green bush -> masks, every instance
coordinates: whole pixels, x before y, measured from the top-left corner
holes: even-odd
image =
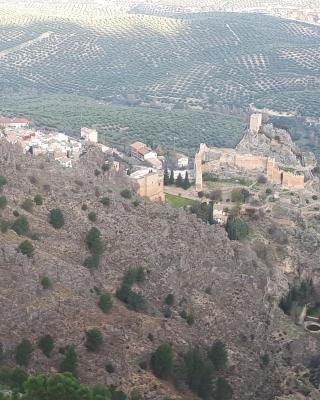
[[[94,255],[86,257],[83,263],[83,266],[87,268],[92,271],[93,270],[98,268],[99,266],[100,261],[100,257],[97,255]]]
[[[45,355],[49,358],[51,355],[52,351],[54,348],[54,340],[52,336],[50,335],[47,335],[40,337],[38,343],[39,348],[41,349],[44,355]]]
[[[24,383],[25,383],[28,378],[28,375],[23,369],[19,368],[1,368],[0,371],[0,387],[6,389],[10,389],[14,391],[15,392],[23,392]],[[10,398],[4,397],[4,400],[6,399],[8,400],[12,398]]]
[[[172,306],[174,304],[175,298],[174,300],[174,295],[172,294],[168,294],[165,299],[165,304],[170,305],[168,306]]]
[[[65,356],[60,365],[59,370],[61,372],[69,372],[75,376],[77,376],[78,357],[74,346],[73,345],[69,345],[65,347],[64,352],[64,356]]]
[[[29,364],[31,358],[32,350],[32,345],[30,341],[26,339],[24,339],[17,345],[15,353],[15,359],[17,363],[21,366],[23,366],[27,367]]]
[[[29,212],[32,212],[34,203],[33,203],[32,199],[28,198],[26,199],[25,199],[21,205],[21,209],[22,207],[25,211]]]
[[[130,190],[129,189],[125,189],[121,191],[120,194],[123,198],[130,199],[132,198],[132,194]]]
[[[6,233],[11,226],[11,223],[8,221],[0,219],[0,229],[1,233]]]
[[[3,186],[7,184],[7,179],[3,176],[0,175],[0,190],[1,190]]]
[[[45,276],[41,279],[41,284],[44,289],[48,289],[52,287],[52,283],[49,277]]]
[[[113,304],[111,295],[109,293],[105,293],[100,296],[99,302],[98,304],[101,309],[104,313],[108,313],[111,309]]]
[[[225,226],[226,231],[230,240],[241,240],[247,237],[249,233],[249,228],[246,222],[241,219],[242,218],[234,217],[228,217],[227,222]]]
[[[40,194],[36,194],[38,195],[35,195],[34,199],[34,203],[38,206],[44,205],[43,204],[43,198]]]
[[[99,201],[105,206],[109,206],[110,204],[110,199],[108,197],[104,197]]]
[[[97,218],[97,216],[95,212],[90,212],[88,215],[88,219],[92,222],[96,222]]]
[[[21,253],[30,257],[34,254],[34,248],[31,242],[27,240],[25,240],[18,246],[17,251]]]
[[[193,325],[194,323],[194,316],[192,314],[188,314],[186,318],[186,323],[187,321],[188,325]]]
[[[157,377],[164,380],[168,379],[171,375],[173,371],[173,354],[172,347],[168,344],[161,344],[157,349],[152,355],[151,360],[151,367],[154,374]]]
[[[211,361],[213,365],[214,369],[218,371],[226,367],[228,356],[225,344],[218,340],[216,341],[215,341],[211,347],[208,352],[208,357]]]
[[[93,254],[98,255],[102,253],[102,247],[101,238],[100,240],[101,235],[100,231],[97,228],[93,227],[87,232],[85,240],[86,245],[89,251]]]
[[[0,209],[4,209],[7,205],[7,200],[5,196],[0,196]]]
[[[85,346],[89,352],[98,352],[101,347],[103,343],[103,338],[102,333],[96,328],[94,328],[86,332],[86,337]]]
[[[19,216],[14,222],[11,227],[11,229],[15,231],[18,235],[26,235],[29,231],[29,223],[26,217],[24,216]]]
[[[241,190],[242,189],[233,189],[231,193],[231,201],[234,202],[239,203],[243,203],[245,201],[245,197]]]
[[[113,365],[111,364],[113,363],[107,363],[105,367],[106,371],[111,374],[112,373],[116,370],[115,369]]]
[[[82,204],[81,208],[84,212],[85,211],[88,209],[88,206],[85,204]]]
[[[122,286],[118,289],[116,294],[118,298],[122,301],[127,304],[127,307],[136,311],[143,311],[146,306],[146,302],[142,294],[137,293],[133,292],[131,288],[134,283],[141,283],[144,281],[145,277],[144,271],[142,267],[138,267],[140,268],[129,269],[125,275],[123,279]]]
[[[56,229],[61,229],[64,225],[64,217],[62,211],[59,209],[54,209],[50,211],[49,218],[49,223]]]
[[[214,385],[213,398],[219,400],[229,400],[231,399],[233,395],[233,391],[230,385],[226,379],[222,377],[218,377],[214,383]]]

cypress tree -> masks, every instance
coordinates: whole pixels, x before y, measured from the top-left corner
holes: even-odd
[[[182,186],[185,190],[189,188],[190,188],[191,185],[189,180],[188,173],[186,170],[185,177],[183,182],[183,186]]]
[[[177,178],[175,183],[177,187],[183,187],[183,179],[181,174],[180,172]]]
[[[169,169],[165,168],[164,173],[164,185],[166,186],[170,184],[170,179],[169,175],[168,170]]]
[[[172,185],[175,183],[174,175],[174,171],[172,169],[170,173],[169,184]]]

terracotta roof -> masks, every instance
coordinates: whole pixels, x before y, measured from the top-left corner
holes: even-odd
[[[146,147],[146,145],[144,143],[140,142],[134,142],[134,143],[130,145],[130,147],[138,151],[139,150]]]
[[[31,120],[24,118],[0,118],[0,125],[5,125],[21,123],[30,123],[31,121]]]
[[[153,150],[147,147],[143,147],[143,148],[138,149],[138,152],[143,155],[145,155],[151,152],[153,152]]]

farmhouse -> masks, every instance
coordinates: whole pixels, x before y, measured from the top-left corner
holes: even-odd
[[[0,127],[7,128],[19,128],[28,127],[31,123],[32,122],[30,119],[22,118],[0,118]]]
[[[148,198],[153,201],[157,202],[164,203],[165,200],[163,178],[163,175],[157,172],[155,172],[151,169],[144,169],[135,172],[130,175],[130,178],[134,179],[138,186],[138,194],[142,197]]]

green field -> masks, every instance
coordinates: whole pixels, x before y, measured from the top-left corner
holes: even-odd
[[[164,148],[172,149],[175,145],[177,149],[192,154],[202,141],[212,146],[235,146],[241,137],[246,125],[243,120],[214,113],[178,110],[168,111],[137,107],[129,107],[108,105],[90,98],[71,95],[47,95],[33,96],[19,94],[21,95],[0,95],[0,112],[5,115],[14,115],[31,117],[39,127],[61,130],[73,135],[79,135],[81,126],[93,126],[97,127],[101,140],[114,145],[126,144],[138,140],[144,141],[151,145],[160,145]]]
[[[195,203],[194,201],[187,198],[181,197],[166,193],[165,195],[166,199],[166,203],[170,205],[171,207],[176,208],[181,208],[186,206],[190,206],[194,204]]]
[[[40,125],[75,131],[82,125],[99,124],[106,140],[116,143],[140,139],[172,148],[175,140],[179,150],[192,151],[203,141],[216,146],[235,146],[244,125],[240,119],[228,118],[223,115],[247,115],[250,104],[293,112],[301,116],[319,117],[320,67],[320,26],[263,15],[227,12],[181,15],[180,18],[138,14],[138,9],[133,9],[135,2],[111,1],[108,7],[96,7],[93,2],[18,0],[14,2],[0,2],[0,66],[1,70],[0,91],[3,95],[0,113],[29,113]],[[307,148],[318,150],[318,144],[307,135],[302,138]],[[203,5],[209,4],[214,5],[214,1],[205,1]],[[118,107],[106,106],[109,102]]]

